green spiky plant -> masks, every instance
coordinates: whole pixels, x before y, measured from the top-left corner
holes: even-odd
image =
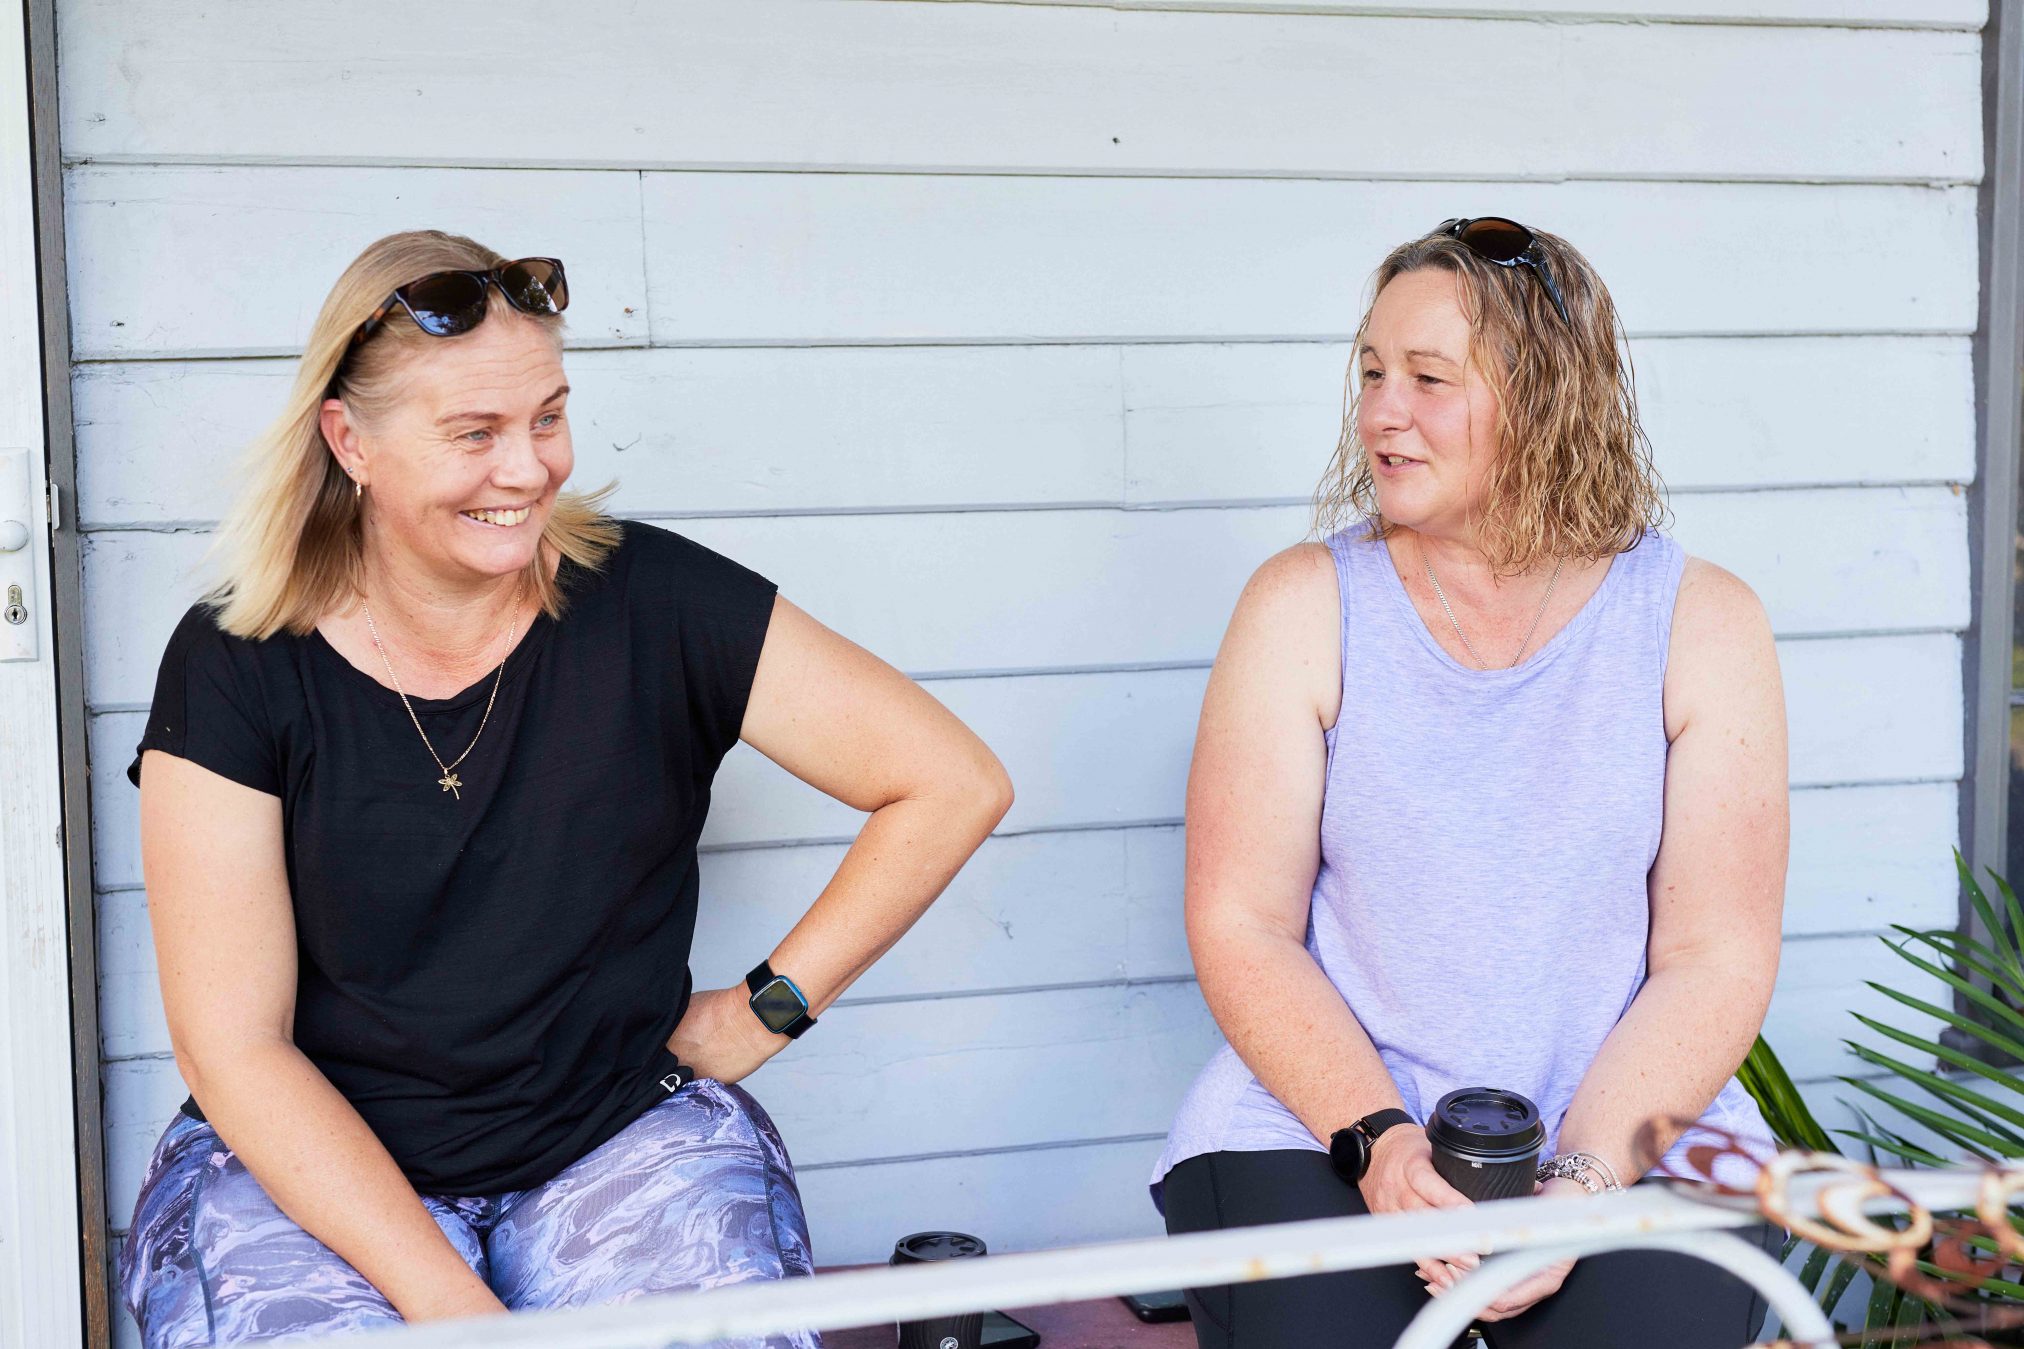
[[[1994,1162],[2024,1159],[2024,1074],[2009,1065],[2024,1063],[2024,910],[2008,881],[1989,872],[2004,904],[2000,915],[1957,850],[1959,876],[1988,941],[1950,930],[1919,930],[1899,925],[1883,941],[1913,969],[1961,995],[1982,1014],[1973,1018],[1873,980],[1867,987],[1912,1012],[1953,1028],[1988,1052],[1981,1057],[1856,1012],[1857,1021],[1884,1040],[1953,1071],[1944,1073],[1927,1070],[1869,1045],[1843,1041],[1858,1058],[1884,1074],[1876,1079],[1844,1077],[1840,1081],[1869,1100],[1851,1107],[1863,1127],[1828,1131],[1818,1122],[1768,1043],[1760,1037],[1739,1074],[1781,1146],[1850,1155],[1873,1164],[1912,1167],[1945,1166],[1966,1159]],[[1868,1298],[1850,1297],[1857,1277],[1867,1267],[1795,1238],[1786,1249],[1787,1260],[1804,1250],[1799,1276],[1837,1326],[1874,1333],[1926,1323],[1944,1328],[1954,1319],[1944,1310],[1901,1291],[1884,1279],[1872,1279]],[[1966,1295],[1998,1303],[2024,1303],[2024,1273],[2007,1268]],[[1959,1151],[1952,1163],[1902,1132],[1910,1124]],[[1872,1344],[1918,1344],[1917,1334],[1879,1335]],[[1928,1259],[1919,1267],[1933,1277],[1949,1277]],[[1975,1242],[1979,1255],[1994,1255],[1993,1241]],[[2024,1343],[2013,1335],[2002,1335],[1995,1343]],[[1835,1141],[1836,1135],[1857,1147],[1854,1152]]]

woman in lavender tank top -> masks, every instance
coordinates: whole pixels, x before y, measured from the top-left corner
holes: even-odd
[[[1171,1232],[1468,1203],[1434,1171],[1425,1123],[1437,1099],[1459,1086],[1521,1091],[1541,1107],[1550,1155],[1587,1154],[1586,1177],[1636,1181],[1710,1130],[1769,1146],[1763,1121],[1733,1076],[1760,1026],[1776,975],[1788,833],[1784,706],[1771,631],[1748,586],[1671,542],[1609,292],[1566,241],[1537,231],[1527,266],[1494,265],[1462,225],[1394,249],[1381,266],[1353,354],[1354,403],[1321,500],[1324,523],[1359,522],[1270,559],[1246,586],[1218,655],[1201,718],[1187,801],[1187,924],[1202,991],[1227,1039],[1183,1101],[1153,1180]],[[1626,1251],[1554,1267],[1511,1291],[1482,1318],[1495,1349],[1732,1349],[1755,1336],[1763,1307],[1738,1280],[1684,1257]],[[1191,1292],[1202,1349],[1386,1346],[1477,1257]],[[1329,1155],[1329,1141],[1356,1124],[1372,1142]],[[1579,1179],[1553,1179],[1546,1192],[1588,1193]]]

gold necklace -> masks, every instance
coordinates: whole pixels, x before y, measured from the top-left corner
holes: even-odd
[[[1478,653],[1461,627],[1433,568],[1430,555],[1422,544],[1420,549],[1426,574],[1453,629],[1479,668],[1489,670],[1489,666]],[[1564,556],[1558,560],[1538,609],[1508,668],[1515,668],[1537,630],[1565,562]]]
[[[379,634],[368,604],[361,598],[361,603],[372,640],[414,726],[433,760],[437,763],[442,776],[436,780],[441,790],[451,793],[455,799],[461,800],[461,780],[454,771],[471,753],[489,721],[503,674],[504,665],[510,656],[510,646],[495,672],[493,684],[480,725],[466,749],[453,761],[446,764],[430,742],[394,669]],[[509,611],[508,621],[502,637],[509,639],[517,620],[521,596],[517,596]]]

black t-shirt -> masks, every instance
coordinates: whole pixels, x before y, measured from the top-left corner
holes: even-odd
[[[600,571],[561,563],[567,606],[560,621],[540,616],[507,660],[487,726],[460,767],[461,797],[450,795],[397,694],[349,663],[318,633],[251,641],[226,635],[203,604],[183,618],[165,653],[141,750],[162,750],[280,799],[299,954],[294,1042],[357,1109],[421,1192],[484,1195],[538,1184],[611,1137],[666,1093],[659,1080],[677,1066],[664,1044],[686,1009],[698,890],[696,850],[717,766],[738,738],[776,588],[746,568],[668,531],[630,522]],[[411,701],[446,762],[473,740],[493,686],[491,674],[452,698]]]

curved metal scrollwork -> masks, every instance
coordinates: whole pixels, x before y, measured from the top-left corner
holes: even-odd
[[[2024,1166],[1988,1166],[1982,1172],[1973,1216],[1937,1216],[1871,1165],[1835,1154],[1784,1151],[1766,1163],[1739,1138],[1702,1131],[1714,1140],[1689,1147],[1685,1169],[1666,1172],[1685,1196],[1727,1203],[1750,1198],[1767,1219],[1932,1306],[1940,1317],[1918,1325],[1843,1334],[1828,1342],[1849,1345],[1881,1343],[1990,1348],[1985,1333],[2024,1327],[2024,1306],[2015,1301],[1993,1302],[1983,1294],[2024,1283],[2024,1237],[2012,1208],[2024,1200]],[[1723,1183],[1717,1175],[1746,1167],[1755,1172],[1749,1188]],[[1874,1200],[1893,1199],[1903,1210],[1878,1219],[1865,1210]],[[1810,1188],[1819,1218],[1793,1200],[1794,1187],[1802,1182]],[[1778,1340],[1758,1349],[1794,1349],[1800,1341]]]

